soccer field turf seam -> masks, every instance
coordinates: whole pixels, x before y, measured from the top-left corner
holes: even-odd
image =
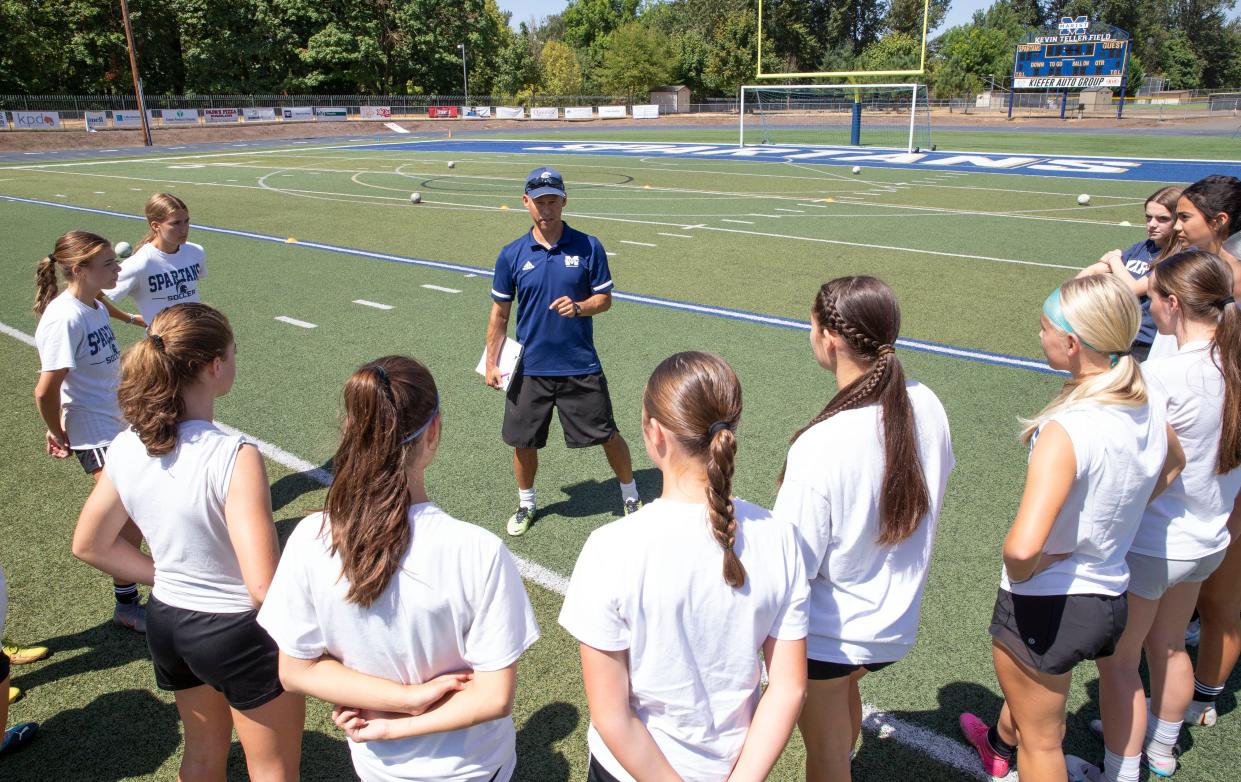
[[[976,779],[985,780],[992,778],[983,773],[976,760],[973,750],[957,741],[901,719],[871,704],[863,704],[863,726],[881,738],[895,741],[925,754],[929,757]],[[216,425],[230,435],[242,436],[257,448],[268,459],[305,476],[326,488],[333,480],[330,472],[274,444],[249,435],[220,421],[214,421]],[[564,597],[570,582],[567,577],[528,559],[512,554],[522,578]],[[35,343],[33,336],[0,322],[0,332],[33,347]]]
[[[346,255],[390,262],[482,276],[491,276],[491,269],[371,251],[328,244],[220,227],[195,224],[196,230],[279,244],[289,244]],[[809,323],[736,309],[704,305],[641,294],[613,291],[615,299],[788,329],[809,331]],[[981,363],[1023,369],[1046,374],[1060,374],[1040,361],[992,352],[967,349],[920,340],[901,338],[896,345],[909,349]],[[114,211],[12,196],[0,195],[0,200],[139,221],[146,221],[143,216]]]

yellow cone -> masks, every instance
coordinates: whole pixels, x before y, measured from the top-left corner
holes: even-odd
[[[292,238],[291,236],[286,239],[286,243],[292,244],[293,243],[297,243],[297,241],[293,236]]]

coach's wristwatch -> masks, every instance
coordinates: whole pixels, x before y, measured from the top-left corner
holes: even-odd
[[[581,317],[581,306],[578,302],[573,302],[573,307],[574,317]]]

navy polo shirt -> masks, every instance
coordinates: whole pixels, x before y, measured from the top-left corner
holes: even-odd
[[[538,243],[531,231],[503,248],[498,255],[493,276],[491,295],[495,302],[517,301],[516,339],[524,346],[521,373],[528,376],[567,376],[596,374],[603,371],[593,343],[593,326],[591,317],[565,317],[550,308],[551,303],[564,295],[579,303],[597,294],[609,292],[613,287],[606,252],[597,238],[575,230],[565,224],[559,241],[549,249]]]

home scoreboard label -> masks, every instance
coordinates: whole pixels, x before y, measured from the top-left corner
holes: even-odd
[[[1124,80],[1130,41],[1128,33],[1112,26],[1092,21],[1087,16],[1069,17],[1062,17],[1057,28],[1028,35],[1024,42],[1017,44],[1013,78],[1013,89],[1078,89],[1094,87],[1121,87]]]

